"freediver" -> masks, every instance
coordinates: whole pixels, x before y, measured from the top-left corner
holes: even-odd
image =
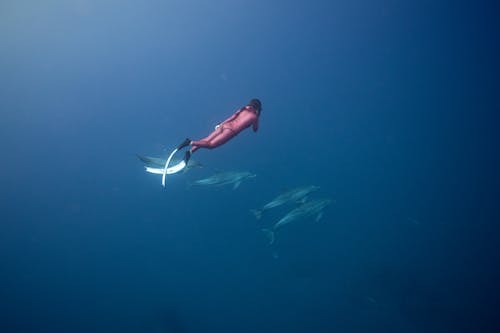
[[[187,164],[192,154],[197,150],[201,148],[213,149],[224,144],[251,125],[254,132],[258,132],[260,113],[261,115],[262,105],[259,99],[254,98],[245,106],[237,110],[233,115],[216,126],[213,132],[205,138],[196,141],[192,141],[188,138],[177,147],[178,150],[191,145],[191,148],[185,153],[184,160]]]

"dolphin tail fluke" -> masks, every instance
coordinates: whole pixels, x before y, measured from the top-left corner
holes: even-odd
[[[260,220],[262,216],[262,212],[264,212],[260,209],[251,209],[250,212],[254,215],[256,219]]]
[[[275,232],[269,229],[262,229],[262,231],[268,240],[269,241],[269,245],[272,245],[274,243],[275,239]]]
[[[146,163],[150,163],[151,161],[150,159],[145,156],[141,156],[143,155],[136,154],[136,155],[138,158],[139,159],[143,162]]]

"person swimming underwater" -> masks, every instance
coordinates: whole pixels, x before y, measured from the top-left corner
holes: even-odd
[[[204,138],[196,141],[192,141],[188,138],[177,147],[178,150],[191,145],[191,148],[185,153],[184,160],[187,164],[192,154],[197,150],[201,148],[213,149],[224,144],[251,125],[254,132],[258,132],[260,114],[262,109],[262,104],[259,99],[254,98],[245,106],[237,110],[233,115],[216,126],[213,132]]]

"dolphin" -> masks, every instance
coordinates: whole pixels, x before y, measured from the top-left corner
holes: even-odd
[[[298,220],[313,216],[316,216],[315,221],[319,221],[323,215],[323,210],[333,202],[329,199],[317,199],[306,202],[288,213],[270,228],[265,229],[261,229],[268,239],[270,245],[274,243],[275,239],[275,233],[280,229],[286,225],[295,221]]]
[[[190,185],[207,186],[221,186],[231,184],[233,184],[233,190],[239,187],[242,181],[247,179],[256,177],[256,175],[246,171],[241,172],[233,171],[227,172],[219,172],[207,178],[201,179],[194,182]]]
[[[135,155],[145,164],[146,171],[152,173],[162,173],[167,159],[139,155]],[[194,168],[200,168],[204,166],[195,160],[191,159],[187,162],[187,166],[184,169],[184,173]],[[171,165],[175,165],[181,162],[182,158],[175,158],[171,160]],[[155,170],[159,170],[158,172]]]
[[[304,203],[306,200],[308,195],[313,192],[318,190],[321,187],[317,186],[312,185],[308,186],[304,186],[295,188],[285,192],[279,195],[259,209],[252,209],[250,210],[258,220],[262,217],[263,212],[269,209],[273,208],[289,203]]]

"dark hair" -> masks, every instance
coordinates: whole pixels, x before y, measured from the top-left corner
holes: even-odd
[[[255,99],[255,97],[253,100],[252,98],[248,104],[248,106],[252,106],[257,112],[260,116],[260,113],[262,109],[262,104],[259,99]]]

